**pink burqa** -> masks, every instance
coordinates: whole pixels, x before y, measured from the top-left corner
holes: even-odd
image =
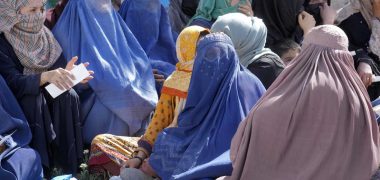
[[[301,53],[288,68],[284,70],[257,105],[251,112],[246,120],[242,122],[233,140],[231,147],[231,158],[233,162],[233,175],[226,179],[273,180],[369,180],[378,168],[379,162],[379,132],[366,90],[354,68],[353,60],[348,50],[348,38],[342,30],[335,26],[327,25],[314,28],[305,38],[303,48]]]

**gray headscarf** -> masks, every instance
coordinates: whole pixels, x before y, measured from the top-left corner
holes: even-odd
[[[265,48],[266,39],[267,35],[267,29],[265,25],[261,19],[254,17],[249,17],[241,13],[231,13],[219,17],[213,25],[211,29],[212,32],[222,32],[226,34],[231,38],[240,60],[240,62],[244,67],[248,67],[252,63],[256,61],[261,57],[269,54],[278,57],[276,62],[280,67],[284,67],[283,63],[280,59],[277,54],[273,53],[269,48]]]

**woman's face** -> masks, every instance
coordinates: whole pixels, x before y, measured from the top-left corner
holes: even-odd
[[[33,15],[39,13],[43,13],[45,9],[45,0],[28,0],[28,4],[20,9],[20,13],[24,15]]]
[[[285,54],[283,54],[281,58],[286,66],[289,65],[290,62],[298,56],[301,50],[302,49],[296,48],[288,50]]]

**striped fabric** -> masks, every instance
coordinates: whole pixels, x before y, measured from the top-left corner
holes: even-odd
[[[45,18],[45,13],[38,13],[31,15],[24,15],[19,13],[20,8],[28,4],[28,0],[2,0],[0,3],[0,24],[0,32],[4,33],[6,38],[12,46],[17,56],[24,68],[24,74],[35,74],[43,72],[49,69],[57,60],[62,53],[62,49],[50,31],[43,25]]]

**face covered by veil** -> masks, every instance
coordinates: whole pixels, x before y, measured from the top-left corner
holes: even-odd
[[[144,51],[120,16],[114,9],[110,0],[70,0],[55,27],[53,33],[62,47],[65,57],[77,56],[82,60],[88,61],[90,64],[89,68],[93,70],[97,77],[89,83],[92,89],[101,103],[129,125],[129,130],[131,134],[136,133],[141,127],[142,121],[146,119],[153,110],[158,98],[155,89],[155,84],[150,63],[148,58]]]

